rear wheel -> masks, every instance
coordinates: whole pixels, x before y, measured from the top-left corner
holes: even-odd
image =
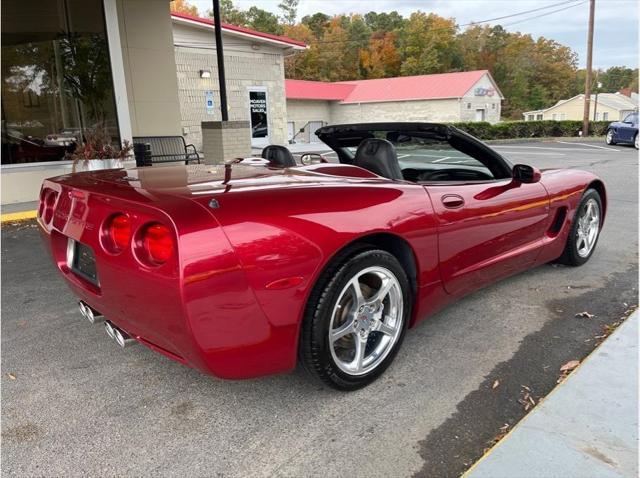
[[[606,144],[610,145],[614,145],[616,144],[614,140],[614,133],[612,129],[608,129],[606,135],[605,140]]]
[[[595,249],[599,236],[602,220],[602,203],[599,193],[593,189],[588,189],[583,196],[576,212],[562,256],[559,258],[559,262],[569,265],[575,266],[579,266],[587,262]]]
[[[410,312],[410,287],[405,271],[394,256],[384,251],[372,249],[357,253],[343,262],[330,267],[322,275],[309,300],[302,329],[300,349],[303,363],[308,370],[333,388],[344,390],[353,390],[366,386],[377,378],[392,362],[403,340]]]

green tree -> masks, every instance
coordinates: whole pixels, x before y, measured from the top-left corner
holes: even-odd
[[[374,32],[390,32],[400,30],[403,28],[405,20],[397,11],[377,13],[372,11],[364,15],[364,20],[369,28]]]
[[[284,23],[291,26],[295,24],[297,15],[297,8],[300,0],[282,0],[278,7],[282,12],[281,16]]]
[[[220,14],[222,22],[228,23],[233,25],[244,26],[246,25],[247,20],[245,12],[240,10],[235,7],[232,0],[220,0]],[[210,10],[206,12],[208,17],[213,18],[213,12],[214,11]]]
[[[278,17],[274,14],[254,6],[252,6],[245,14],[245,25],[255,30],[262,32],[276,34],[282,34],[283,30],[281,24],[280,26]]]
[[[309,28],[313,33],[317,39],[321,39],[328,24],[331,19],[331,17],[323,13],[318,12],[311,15],[307,15],[302,18],[301,23]]]

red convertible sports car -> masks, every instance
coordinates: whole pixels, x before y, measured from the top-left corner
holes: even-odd
[[[458,297],[502,278],[554,260],[578,267],[592,256],[604,219],[607,201],[604,183],[591,173],[570,169],[539,170],[527,165],[513,165],[482,142],[451,126],[420,123],[377,123],[323,127],[315,134],[337,154],[338,162],[281,168],[281,158],[289,156],[283,147],[266,166],[233,164],[154,167],[73,174],[46,180],[42,187],[38,220],[55,263],[80,302],[81,313],[92,322],[104,322],[107,333],[122,346],[139,342],[174,360],[219,377],[237,379],[293,370],[298,360],[315,376],[337,389],[352,390],[369,384],[389,366],[399,349],[406,330]]]

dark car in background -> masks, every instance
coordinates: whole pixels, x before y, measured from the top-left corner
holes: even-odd
[[[638,112],[628,114],[621,122],[612,122],[608,127],[605,140],[607,145],[624,144],[634,144],[635,148],[638,149],[638,129],[639,131],[638,122]]]

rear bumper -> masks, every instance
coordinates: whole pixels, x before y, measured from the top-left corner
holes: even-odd
[[[176,361],[221,378],[242,379],[286,371],[296,367],[297,323],[273,325],[258,303],[235,253],[215,219],[201,206],[186,199],[158,206],[161,201],[155,201],[155,207],[108,198],[104,199],[95,194],[89,196],[83,208],[75,208],[86,212],[83,216],[74,213],[74,206],[57,208],[53,219],[47,223],[39,217],[40,229],[55,264],[73,293],[118,327],[146,346]],[[134,251],[126,250],[116,256],[103,250],[100,241],[100,228],[103,220],[113,214],[114,208],[131,214],[135,221],[160,221],[175,228],[178,256],[175,261],[156,268],[146,267],[134,258]],[[69,237],[92,248],[95,253],[99,284],[92,284],[69,269],[66,262],[66,246]],[[58,187],[53,182],[47,186]],[[62,189],[60,197],[67,193]]]

